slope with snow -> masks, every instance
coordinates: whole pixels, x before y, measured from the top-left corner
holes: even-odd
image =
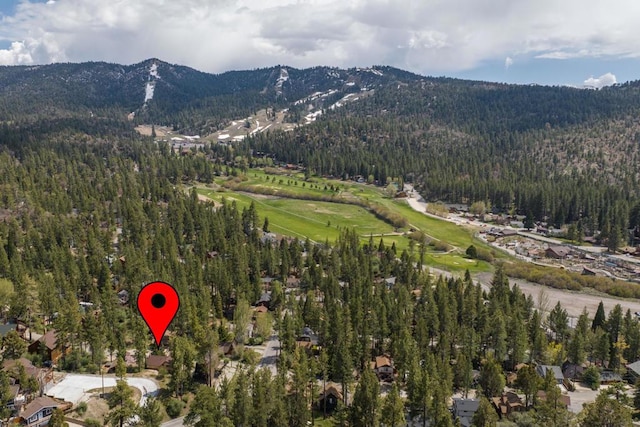
[[[152,100],[154,95],[155,88],[156,82],[161,77],[158,73],[158,67],[156,63],[153,63],[150,68],[149,73],[148,81],[147,81],[145,89],[145,93],[144,106],[146,106],[148,102]]]
[[[288,80],[289,80],[289,76],[288,72],[285,68],[281,68],[280,70],[280,74],[275,84],[275,89],[277,94],[280,95],[282,94],[282,87],[284,83]]]

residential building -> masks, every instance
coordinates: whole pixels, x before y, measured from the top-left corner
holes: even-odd
[[[516,393],[510,392],[504,392],[501,396],[492,398],[492,402],[500,418],[502,418],[510,415],[511,413],[516,412],[525,411],[525,406],[521,399]]]
[[[538,365],[536,368],[536,372],[543,378],[545,378],[548,371],[551,371],[558,385],[563,384],[564,379],[564,375],[560,366],[552,365],[554,366],[548,365]]]
[[[18,417],[22,426],[35,427],[47,426],[54,410],[58,408],[63,410],[68,409],[73,405],[67,402],[62,402],[46,396],[41,397],[37,397],[28,404],[24,406]]]
[[[472,399],[454,398],[453,401],[453,409],[452,407],[453,416],[459,420],[462,427],[470,427],[472,424],[472,420],[474,415],[478,410],[480,402],[479,399]]]

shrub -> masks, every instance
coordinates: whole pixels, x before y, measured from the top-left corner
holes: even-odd
[[[103,423],[97,420],[89,418],[89,419],[84,420],[85,426],[90,427],[102,427],[103,425]]]
[[[160,367],[158,370],[158,375],[157,373],[156,378],[158,381],[162,381],[165,377],[167,374],[167,369],[163,367]]]
[[[258,363],[259,359],[259,354],[251,350],[247,350],[243,352],[241,359],[242,362],[247,364],[254,365]]]
[[[248,345],[252,346],[257,345],[261,345],[264,341],[263,337],[259,336],[253,336],[255,337],[251,337],[248,341]]]
[[[582,382],[593,390],[598,390],[600,383],[600,373],[598,368],[594,366],[591,366],[585,370],[582,376]]]
[[[85,402],[80,402],[77,406],[75,411],[76,411],[77,414],[81,416],[85,414],[87,410],[87,403]]]
[[[184,406],[183,402],[181,400],[175,399],[171,399],[165,404],[165,408],[167,413],[170,418],[175,418],[179,417]]]
[[[447,242],[437,241],[433,241],[429,244],[432,244],[435,250],[438,251],[446,252],[450,250],[451,250],[451,246],[446,243]]]
[[[478,257],[478,253],[476,248],[474,245],[470,245],[465,252],[468,257],[472,259],[476,259]]]
[[[493,263],[495,259],[493,253],[490,251],[485,249],[479,248],[476,249],[477,255],[477,259],[488,262],[489,263]]]

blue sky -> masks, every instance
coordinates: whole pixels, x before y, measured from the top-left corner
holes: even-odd
[[[0,3],[0,12],[4,15],[10,14],[13,12],[14,8],[17,3],[17,0],[6,0],[1,2]]]
[[[599,87],[613,83],[640,79],[640,27],[637,23],[640,13],[640,2],[633,0],[516,0],[147,0],[0,0],[0,65],[10,65],[97,60],[129,64],[153,57],[210,72],[219,72],[284,64],[300,68],[321,65],[345,67],[379,65],[390,65],[421,74],[513,83],[588,86]]]

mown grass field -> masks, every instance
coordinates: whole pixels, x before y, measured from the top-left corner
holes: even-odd
[[[281,234],[301,238],[308,238],[316,242],[335,241],[343,227],[355,229],[365,243],[372,234],[376,245],[382,237],[386,245],[396,244],[398,252],[410,248],[409,230],[422,231],[428,238],[446,243],[452,247],[446,252],[437,251],[431,246],[427,246],[423,259],[425,264],[445,270],[478,272],[491,271],[491,265],[483,261],[470,260],[463,253],[470,244],[490,250],[491,248],[473,237],[473,231],[446,221],[427,216],[414,210],[403,200],[392,199],[384,196],[382,188],[348,181],[333,180],[314,177],[306,182],[302,173],[282,174],[269,174],[260,169],[251,169],[243,176],[231,180],[234,189],[222,188],[198,188],[198,193],[215,201],[235,202],[240,209],[255,203],[261,222],[268,216],[271,231]],[[395,228],[366,209],[352,204],[302,199],[311,198],[332,197],[344,200],[366,200],[385,207],[406,219],[409,225],[404,228]],[[229,178],[216,179],[216,184],[229,186]],[[265,190],[276,194],[272,195],[254,194]],[[413,256],[418,257],[419,249],[415,244]],[[505,256],[497,253],[497,257]]]
[[[335,203],[267,197],[253,194],[229,191],[220,192],[206,189],[198,189],[199,194],[204,195],[215,201],[220,202],[224,199],[230,203],[235,201],[239,209],[250,207],[251,201],[255,203],[261,223],[268,217],[270,230],[274,232],[304,239],[306,237],[316,242],[323,242],[327,239],[332,242],[338,237],[341,228],[353,228],[362,236],[373,234],[388,233],[394,232],[392,226],[377,218],[363,208],[350,205],[343,205]]]

